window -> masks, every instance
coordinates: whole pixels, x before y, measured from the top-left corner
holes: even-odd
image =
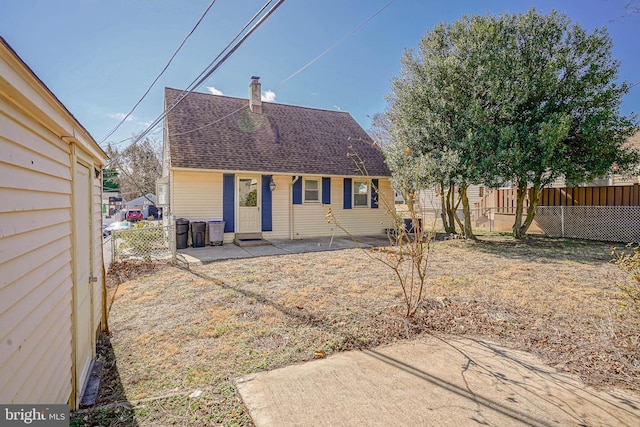
[[[304,179],[304,203],[318,203],[320,200],[319,179]]]
[[[369,183],[365,181],[359,181],[353,180],[353,207],[369,207]]]
[[[239,181],[238,198],[239,196],[239,207],[258,207],[257,201],[258,181],[255,179],[249,179],[241,178]]]

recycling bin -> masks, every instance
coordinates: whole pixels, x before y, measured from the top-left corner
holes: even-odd
[[[223,246],[225,221],[221,220],[212,220],[208,221],[208,225],[209,237],[210,245],[215,246],[213,245],[218,245]]]
[[[180,218],[175,220],[176,230],[176,249],[183,249],[187,248],[188,244],[189,220],[182,218]]]
[[[204,247],[205,243],[206,223],[202,221],[195,221],[191,223],[191,227],[192,245],[195,248],[200,247]]]

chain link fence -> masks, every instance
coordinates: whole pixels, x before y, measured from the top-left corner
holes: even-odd
[[[617,242],[640,242],[640,207],[634,206],[545,206],[536,208],[536,215],[534,221],[543,234],[552,237],[562,237]]]
[[[636,206],[538,206],[536,210],[535,218],[528,232],[530,234],[537,234],[552,237],[574,238],[579,239],[628,243],[633,242],[640,242],[640,207]],[[480,229],[492,232],[510,232],[514,222],[514,215],[497,208],[472,209],[472,217],[474,230]]]
[[[139,224],[128,230],[123,230],[113,231],[111,235],[111,251],[113,263],[125,261],[143,261],[147,262],[160,261],[170,261],[175,262],[176,257],[175,232],[175,223],[171,222],[169,226],[164,226],[160,223],[151,223]]]

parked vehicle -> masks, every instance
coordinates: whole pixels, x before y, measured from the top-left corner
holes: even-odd
[[[129,209],[126,214],[125,219],[129,221],[138,221],[143,219],[143,214],[141,210],[139,209]]]
[[[128,221],[122,221],[120,222],[114,222],[112,223],[104,229],[103,236],[106,237],[110,235],[114,231],[130,230],[132,223]]]

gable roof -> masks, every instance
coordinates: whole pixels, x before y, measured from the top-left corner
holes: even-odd
[[[191,92],[166,116],[165,139],[168,138],[171,167],[240,171],[316,175],[361,176],[352,157],[348,157],[349,145],[363,160],[369,176],[390,176],[381,151],[372,145],[373,141],[348,113],[262,102],[262,114],[250,112],[248,99]],[[165,107],[171,106],[184,91],[165,87]]]

